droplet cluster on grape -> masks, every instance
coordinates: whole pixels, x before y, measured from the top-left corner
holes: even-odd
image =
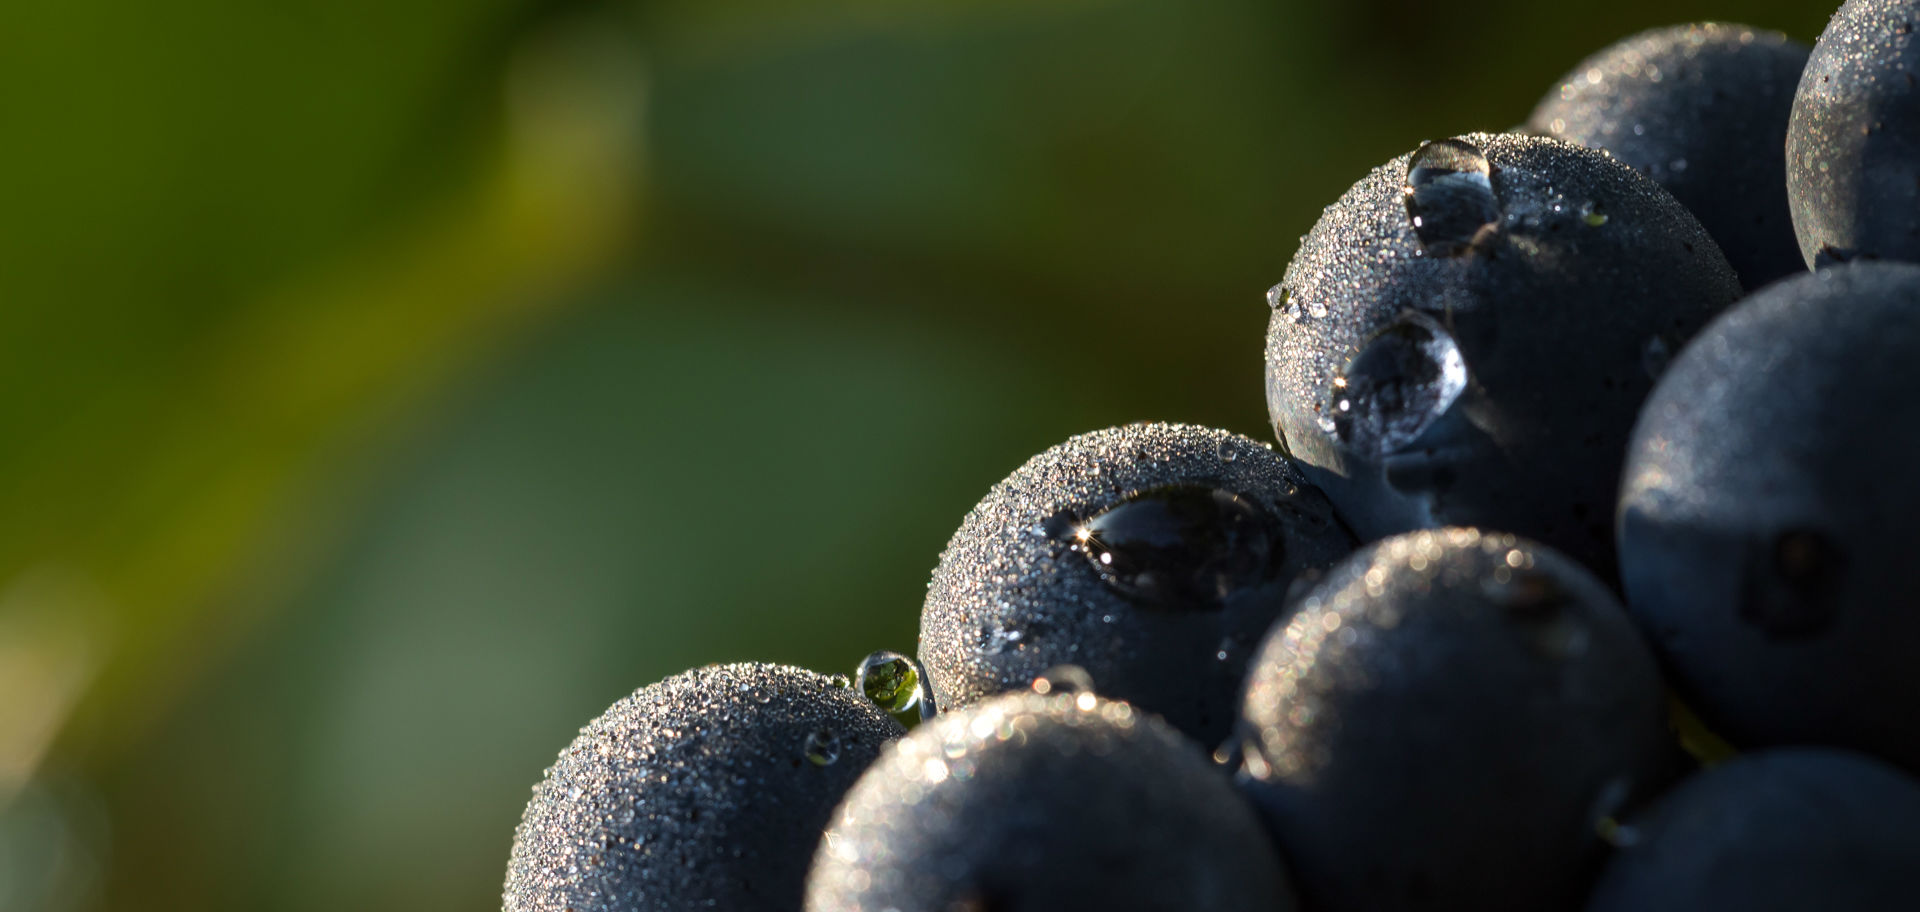
[[[1015,469],[968,513],[933,570],[916,652],[873,651],[846,677],[771,665],[707,666],[643,688],[588,725],[537,785],[514,841],[503,903],[508,912],[720,909],[777,912],[1005,912],[1011,910],[1883,909],[1912,907],[1920,825],[1920,588],[1906,564],[1919,541],[1920,310],[1920,0],[1848,0],[1812,48],[1749,26],[1708,23],[1647,31],[1594,54],[1544,97],[1522,131],[1427,140],[1363,177],[1320,219],[1269,292],[1265,393],[1275,444],[1194,425],[1140,423],[1074,436]]]

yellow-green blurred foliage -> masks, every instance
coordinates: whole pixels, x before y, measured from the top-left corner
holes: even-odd
[[[697,663],[756,658],[844,671],[872,648],[912,648],[925,576],[965,509],[1025,457],[1070,434],[1145,417],[1206,422],[1266,436],[1259,376],[1264,292],[1322,208],[1368,168],[1430,137],[1511,126],[1580,57],[1637,29],[1697,18],[1746,20],[1812,40],[1829,10],[1789,2],[1432,3],[1215,0],[681,0],[611,4],[478,0],[12,2],[0,14],[0,774],[0,909],[470,909],[496,904],[512,829],[531,784],[579,726],[625,692]]]

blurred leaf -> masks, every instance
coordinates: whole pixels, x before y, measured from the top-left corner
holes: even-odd
[[[1014,408],[1037,387],[1036,369],[996,352],[989,339],[932,338],[903,317],[834,328],[806,318],[814,303],[708,284],[651,281],[604,297],[601,307],[553,333],[433,423],[442,429],[377,490],[351,544],[265,640],[212,683],[123,775],[119,790],[157,803],[123,824],[117,893],[154,899],[155,886],[199,871],[164,901],[275,908],[459,908],[492,903],[526,790],[579,726],[628,691],[697,664],[755,658],[847,673],[873,648],[912,650],[926,574],[957,521],[988,485],[1063,433],[1046,407]],[[171,820],[190,814],[242,824],[162,836]],[[259,879],[227,883],[228,856]]]

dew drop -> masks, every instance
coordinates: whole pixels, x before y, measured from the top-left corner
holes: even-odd
[[[1482,150],[1462,140],[1452,139],[1423,144],[1412,156],[1404,188],[1406,208],[1417,237],[1428,254],[1439,256],[1458,256],[1470,250],[1480,233],[1501,221],[1500,206],[1490,181],[1491,168]]]
[[[1285,555],[1279,519],[1263,507],[1230,491],[1197,485],[1173,485],[1139,491],[1087,521],[1079,530],[1082,552],[1109,587],[1132,601],[1151,608],[1180,611],[1221,609],[1228,598],[1242,590],[1269,582]]]
[[[1598,227],[1606,225],[1609,220],[1609,216],[1599,208],[1597,204],[1592,202],[1585,202],[1579,208],[1579,213],[1583,223],[1590,227]]]
[[[1267,290],[1265,297],[1267,305],[1271,310],[1283,310],[1289,307],[1291,300],[1291,293],[1284,284],[1276,284]]]
[[[833,688],[844,689],[851,687],[851,680],[845,674],[834,674],[829,677],[829,683]]]
[[[823,767],[833,764],[839,759],[841,746],[839,736],[830,730],[822,728],[809,732],[803,743],[803,752],[806,759],[814,765]]]
[[[1237,460],[1241,451],[1240,446],[1232,440],[1222,440],[1217,447],[1217,456],[1223,462],[1233,462]]]
[[[933,716],[933,705],[926,675],[917,661],[911,657],[893,651],[881,650],[873,653],[863,660],[856,675],[856,687],[867,699],[886,712],[893,714],[916,712],[922,720]]]
[[[1094,692],[1095,684],[1090,674],[1081,666],[1070,664],[1052,666],[1031,681],[1031,687],[1034,692],[1041,695],[1060,694],[1089,694]]]
[[[1411,312],[1370,339],[1333,381],[1326,417],[1331,433],[1347,450],[1369,458],[1380,458],[1405,448],[1451,407],[1468,385],[1465,360],[1452,336],[1431,317]]]

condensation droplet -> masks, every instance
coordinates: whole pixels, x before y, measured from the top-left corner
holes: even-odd
[[[1404,190],[1406,208],[1415,232],[1427,254],[1439,256],[1459,256],[1472,248],[1483,230],[1489,229],[1501,220],[1501,208],[1490,181],[1491,167],[1482,150],[1458,138],[1424,144],[1411,157]]]
[[[1088,520],[1078,531],[1081,551],[1104,582],[1132,602],[1163,610],[1219,610],[1237,591],[1267,583],[1286,554],[1280,521],[1267,509],[1230,491],[1195,485],[1173,485],[1139,491]]]
[[[1451,407],[1468,386],[1466,363],[1452,335],[1427,315],[1409,312],[1368,341],[1333,381],[1324,425],[1348,451],[1370,458],[1380,458],[1405,448]]]
[[[1291,294],[1288,288],[1283,284],[1276,284],[1267,290],[1265,297],[1267,305],[1271,310],[1281,311],[1287,309],[1291,303]]]
[[[1609,220],[1609,216],[1599,208],[1597,204],[1592,202],[1585,202],[1579,208],[1579,213],[1583,223],[1590,227],[1598,227],[1606,225]]]
[[[839,736],[830,730],[822,728],[810,732],[805,738],[803,745],[803,753],[807,760],[817,767],[831,765],[839,759],[841,745]]]
[[[916,712],[921,720],[933,716],[933,705],[926,675],[917,661],[911,657],[897,652],[882,650],[873,653],[863,660],[856,674],[856,688],[870,701],[891,715]]]

